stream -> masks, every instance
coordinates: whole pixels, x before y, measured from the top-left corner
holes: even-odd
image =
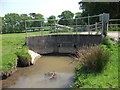
[[[32,65],[28,67],[18,67],[17,71],[11,75],[11,76],[4,80],[2,80],[2,87],[5,88],[70,88],[70,86],[73,82],[73,78],[75,74],[75,67],[77,63],[74,60],[74,59],[68,56],[65,56],[61,55],[63,56],[59,55],[61,56],[54,55],[56,56],[49,55],[45,55],[43,56],[36,61],[35,65]],[[55,72],[56,76],[56,78],[52,79],[50,79],[50,75],[49,77],[48,72]]]

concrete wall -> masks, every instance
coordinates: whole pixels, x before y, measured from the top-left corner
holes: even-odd
[[[85,46],[96,44],[100,44],[102,40],[102,36],[100,35],[77,35],[73,34],[75,35],[51,35],[37,36],[27,37],[27,44],[31,50],[32,50],[40,54],[55,53],[53,52],[64,53],[76,53],[76,52],[80,47]]]

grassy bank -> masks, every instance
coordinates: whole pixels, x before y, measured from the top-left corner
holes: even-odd
[[[75,79],[73,86],[75,88],[116,88],[120,87],[118,85],[118,62],[119,64],[118,55],[118,47],[117,45],[113,45],[109,48],[111,56],[109,61],[105,68],[102,72],[98,72],[94,73],[96,72],[92,73],[89,73],[82,69],[81,65],[79,64],[77,67],[77,69]]]
[[[11,67],[16,66],[18,58],[19,57],[15,54],[17,50],[18,51],[23,50],[21,49],[26,50],[25,52],[27,52],[26,48],[25,45],[25,35],[23,34],[22,36],[18,34],[10,34],[6,35],[8,34],[4,34],[0,36],[2,36],[2,44],[1,42],[2,46],[2,67],[1,65],[2,72],[8,72],[13,68]],[[24,53],[21,54],[24,55]],[[23,48],[24,46],[25,48]]]

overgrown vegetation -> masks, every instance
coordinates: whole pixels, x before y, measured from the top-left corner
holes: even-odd
[[[89,47],[81,47],[83,48],[78,50],[78,55],[77,53],[79,61],[79,62],[84,69],[86,69],[86,71],[99,72],[103,69],[104,69],[105,66],[109,60],[109,55],[110,57],[108,49],[106,52],[106,49],[104,49],[99,46],[93,46]]]
[[[89,50],[83,51],[84,53],[84,57],[85,59],[81,60],[83,61],[79,63],[76,68],[76,75],[74,79],[74,83],[72,87],[75,88],[116,88],[120,87],[118,85],[118,65],[119,61],[118,56],[118,44],[111,44],[110,48],[109,46],[108,48],[108,44],[104,45],[101,45],[101,46],[105,51],[105,53],[103,50],[103,53],[107,54],[109,56],[106,52],[107,51],[106,50],[110,52],[110,56],[108,63],[106,63],[107,62],[106,59],[108,59],[109,58],[101,53],[102,54],[101,55],[95,52],[101,48],[95,47],[90,50],[94,50],[89,52],[91,53],[89,54],[88,55]],[[100,61],[100,62],[98,63],[104,63],[104,61],[105,61],[105,64],[102,65],[104,66],[102,67],[98,64],[98,67],[97,65],[97,62],[95,66],[92,63],[94,59]],[[90,69],[95,70],[96,70],[96,66],[97,67],[99,68],[100,66],[102,69],[100,72],[90,72],[90,71],[88,72],[89,69],[92,70]],[[88,70],[86,70],[83,66],[85,65],[86,67],[86,63],[89,63],[89,68]],[[84,60],[89,60],[92,62],[88,62]],[[106,68],[102,68],[105,66],[104,65],[107,65],[104,67]],[[99,56],[104,55],[101,57]],[[101,50],[99,51],[101,52]],[[94,54],[91,54],[92,53]]]

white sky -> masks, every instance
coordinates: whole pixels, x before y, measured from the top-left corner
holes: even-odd
[[[79,6],[78,2],[82,0],[0,0],[0,8],[3,8],[1,9],[0,10],[0,16],[3,16],[8,13],[13,13],[24,14],[35,13],[39,13],[44,15],[44,17],[50,17],[48,16],[53,15],[57,16],[60,15],[62,11],[67,10],[69,10],[73,12],[74,13],[82,11],[80,9],[79,11]]]

